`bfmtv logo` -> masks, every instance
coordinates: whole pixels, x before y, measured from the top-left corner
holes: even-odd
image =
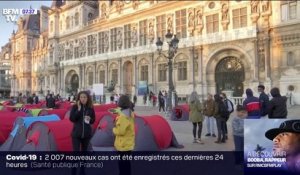
[[[6,8],[2,9],[2,15],[6,18],[6,22],[12,22],[16,23],[18,19],[18,17],[21,13],[21,9],[4,9]]]

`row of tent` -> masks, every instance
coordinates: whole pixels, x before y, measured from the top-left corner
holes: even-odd
[[[26,116],[27,114],[23,112],[18,112],[0,111],[0,151],[72,151],[72,147],[71,134],[73,126],[69,119],[69,111],[67,107],[66,109],[40,110],[39,114],[46,114],[43,116]],[[156,115],[151,116],[135,116],[135,123],[136,140],[135,151],[156,151],[166,149],[172,146],[179,148],[182,147],[177,141],[168,122],[163,117]],[[91,140],[90,150],[102,150],[113,149],[114,136],[112,132],[116,115],[110,112],[113,109],[117,107],[115,104],[109,104],[105,105],[95,105],[94,107],[96,114],[96,120],[93,126],[94,134]]]

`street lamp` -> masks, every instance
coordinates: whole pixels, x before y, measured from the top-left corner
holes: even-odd
[[[168,59],[168,65],[169,83],[169,87],[168,96],[169,94],[168,101],[168,108],[170,112],[172,109],[172,92],[174,92],[175,88],[174,89],[172,74],[173,68],[172,61],[177,51],[178,47],[179,39],[168,30],[167,34],[165,35],[166,41],[169,47],[168,50],[168,54],[167,56],[162,53],[162,50],[163,42],[162,42],[160,37],[158,37],[158,39],[156,43],[158,53]]]

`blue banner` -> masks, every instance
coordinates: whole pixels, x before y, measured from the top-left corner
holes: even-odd
[[[148,88],[147,81],[139,81],[138,88],[138,95],[142,96],[143,95],[146,93],[147,95],[148,91]]]

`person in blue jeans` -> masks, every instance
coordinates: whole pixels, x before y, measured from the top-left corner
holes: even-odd
[[[244,119],[247,118],[248,114],[247,113],[247,109],[241,105],[237,105],[236,109],[237,115],[238,116],[233,117],[232,124],[233,137],[234,141],[235,149],[236,152],[242,152],[244,149]],[[236,163],[241,163],[243,160],[244,159],[238,156],[236,158]]]

